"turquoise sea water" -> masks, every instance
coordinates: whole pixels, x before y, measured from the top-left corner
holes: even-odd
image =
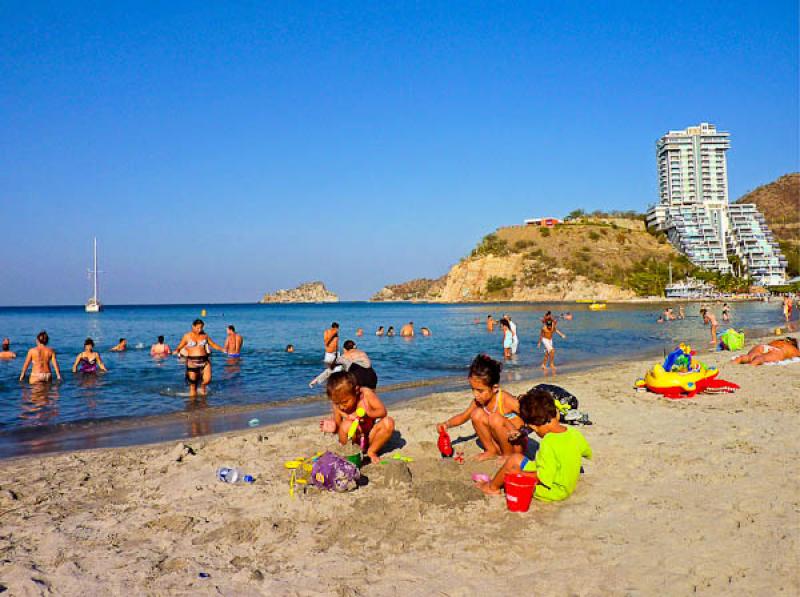
[[[460,383],[472,358],[481,351],[502,359],[501,334],[485,331],[485,315],[509,313],[517,325],[521,343],[518,356],[505,365],[505,379],[519,379],[536,371],[542,354],[535,346],[543,312],[572,311],[575,319],[558,324],[568,339],[556,338],[557,364],[575,367],[597,361],[629,358],[646,353],[659,354],[681,341],[708,343],[708,329],[702,326],[696,303],[686,305],[687,320],[656,324],[661,305],[610,305],[607,311],[592,312],[582,304],[525,304],[437,305],[341,303],[321,305],[258,305],[110,306],[99,314],[84,314],[82,307],[42,308],[0,308],[0,336],[9,336],[18,359],[0,362],[0,457],[53,449],[145,441],[225,430],[246,425],[256,412],[260,422],[316,412],[326,408],[322,389],[310,390],[307,383],[322,370],[322,332],[333,320],[341,324],[341,340],[352,338],[369,354],[380,379],[379,390],[390,399],[409,395],[411,385]],[[196,404],[188,400],[183,365],[175,359],[157,360],[149,357],[149,347],[160,334],[174,347],[204,307],[207,333],[220,345],[224,342],[226,325],[233,323],[246,340],[241,360],[232,360],[217,352],[213,357],[213,380],[207,400]],[[26,352],[41,329],[47,330],[62,367],[63,382],[36,387],[16,381]],[[762,330],[782,323],[779,302],[733,304],[733,326]],[[92,337],[110,372],[96,375],[71,374],[70,368],[86,337]],[[400,327],[408,321],[431,328],[433,337],[379,338],[373,334],[378,325]],[[125,353],[107,352],[122,337],[127,337],[130,349]],[[292,342],[297,352],[287,355],[284,347]],[[356,338],[356,328],[364,328],[364,337]],[[161,428],[158,435],[144,428]],[[180,419],[180,426],[165,424]]]

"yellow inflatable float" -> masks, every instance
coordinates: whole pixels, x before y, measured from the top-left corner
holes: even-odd
[[[644,378],[636,382],[637,387],[645,387],[651,391],[665,395],[686,394],[692,396],[704,386],[703,380],[712,379],[718,375],[719,371],[716,367],[701,367],[699,371],[676,372],[667,372],[661,364],[656,364],[646,374]]]

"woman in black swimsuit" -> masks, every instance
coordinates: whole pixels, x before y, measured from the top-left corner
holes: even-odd
[[[192,330],[184,335],[174,352],[179,355],[182,349],[186,348],[186,379],[189,384],[191,397],[195,397],[197,393],[197,386],[201,385],[201,394],[205,394],[212,378],[210,355],[212,348],[224,353],[224,349],[210,338],[204,331],[204,322],[200,319],[196,319],[192,325]]]

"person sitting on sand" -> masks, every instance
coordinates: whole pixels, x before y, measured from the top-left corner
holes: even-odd
[[[515,429],[521,428],[522,422],[517,415],[519,407],[517,399],[511,394],[501,389],[499,383],[503,364],[484,354],[479,354],[473,361],[470,367],[468,378],[472,391],[473,399],[463,412],[437,424],[436,428],[438,433],[453,427],[457,427],[470,420],[485,451],[475,457],[477,461],[486,460],[497,457],[507,457],[516,452],[522,451],[520,447],[512,446],[508,441],[510,425]]]
[[[378,396],[373,390],[359,386],[355,375],[350,372],[340,371],[332,374],[327,382],[327,394],[332,403],[333,417],[320,422],[320,428],[323,433],[337,433],[340,444],[345,445],[350,441],[355,444],[360,444],[362,437],[365,437],[364,450],[369,460],[373,463],[379,462],[379,452],[392,436],[395,427],[394,420],[388,416],[386,408]],[[357,408],[363,408],[365,413],[352,437],[348,439],[348,433],[353,422],[358,420]]]
[[[389,326],[388,331],[387,329],[386,336],[389,337],[394,337],[395,335],[395,331],[393,326]]]
[[[165,344],[165,339],[163,335],[157,337],[157,342],[151,346],[150,352],[151,356],[156,357],[165,357],[171,355],[171,350],[169,346]]]
[[[429,337],[432,335],[430,329],[427,327],[422,327],[420,330],[423,337]]]
[[[716,347],[717,341],[717,331],[718,323],[713,313],[706,308],[701,308],[700,313],[703,320],[704,324],[710,325],[711,329],[711,340],[710,344]]]
[[[81,373],[91,374],[96,372],[98,368],[104,372],[107,372],[107,369],[101,358],[100,354],[94,351],[94,342],[92,338],[86,338],[84,345],[84,350],[76,358],[72,367],[72,372],[76,373],[80,370]]]
[[[400,331],[400,337],[412,337],[415,335],[414,328],[414,324],[411,320],[409,323],[403,326]]]
[[[535,388],[530,390],[519,399],[520,417],[541,439],[536,455],[533,461],[520,452],[511,455],[496,474],[491,481],[478,483],[478,487],[485,493],[497,496],[503,486],[507,474],[519,473],[537,476],[538,480],[533,497],[543,501],[560,501],[566,499],[573,493],[580,475],[582,458],[592,459],[592,451],[584,436],[575,428],[567,428],[559,422],[559,414],[555,404],[553,395],[547,391]]]
[[[17,357],[16,353],[12,352],[10,349],[10,339],[5,337],[2,341],[2,347],[0,350],[0,359],[13,359]]]
[[[124,338],[120,338],[119,343],[110,349],[110,351],[115,352],[119,352],[126,351],[127,349],[127,340]]]
[[[383,336],[385,332],[384,331],[384,326],[379,326],[376,331],[375,335],[379,337]]]
[[[334,368],[326,368],[322,373],[309,383],[309,387],[313,387],[318,384],[324,383],[330,376],[334,372],[343,370],[353,373],[356,377],[359,386],[375,390],[378,382],[378,377],[371,364],[371,360],[365,352],[357,348],[356,343],[351,340],[346,340],[343,345],[344,351],[336,360],[334,364]]]
[[[557,329],[557,321],[550,316],[549,310],[543,319],[543,324],[540,333],[539,340],[536,347],[544,346],[544,354],[541,366],[543,370],[547,369],[548,363],[554,374],[556,370],[554,363],[555,351],[553,343],[553,335],[557,334],[566,340],[566,335]]]
[[[733,362],[739,364],[748,364],[756,366],[771,362],[778,362],[789,359],[800,357],[800,352],[797,339],[792,337],[786,337],[785,339],[775,340],[767,344],[760,344],[751,349],[747,354],[734,359]]]
[[[49,336],[45,331],[41,331],[37,336],[37,345],[29,350],[27,354],[19,377],[19,381],[23,380],[28,367],[31,366],[31,371],[29,379],[29,384],[44,383],[48,383],[52,380],[51,363],[59,382],[61,379],[61,375],[57,360],[55,351],[47,347],[49,340]]]

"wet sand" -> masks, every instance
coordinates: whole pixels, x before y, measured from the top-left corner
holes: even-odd
[[[800,363],[769,368],[728,364],[729,354],[700,355],[707,364],[721,364],[721,377],[742,385],[737,394],[701,395],[691,400],[671,401],[632,391],[632,384],[653,363],[645,361],[556,377],[556,382],[576,394],[595,425],[581,428],[595,452],[572,498],[560,504],[534,503],[528,514],[507,513],[504,499],[485,497],[471,486],[471,472],[493,472],[494,463],[460,464],[439,458],[433,424],[463,408],[471,397],[463,391],[424,396],[391,409],[401,435],[393,440],[393,449],[415,460],[364,467],[369,484],[350,494],[317,493],[290,499],[283,461],[325,449],[339,450],[331,437],[318,434],[317,418],[179,442],[0,461],[0,584],[13,595],[143,594],[170,595],[470,595],[491,592],[548,595],[682,595],[797,594],[800,589],[800,478],[795,469],[800,453]],[[235,464],[258,477],[254,486],[229,485],[216,481],[215,468]],[[479,452],[468,424],[451,434],[469,457]],[[520,393],[541,379],[511,385],[510,390]]]

